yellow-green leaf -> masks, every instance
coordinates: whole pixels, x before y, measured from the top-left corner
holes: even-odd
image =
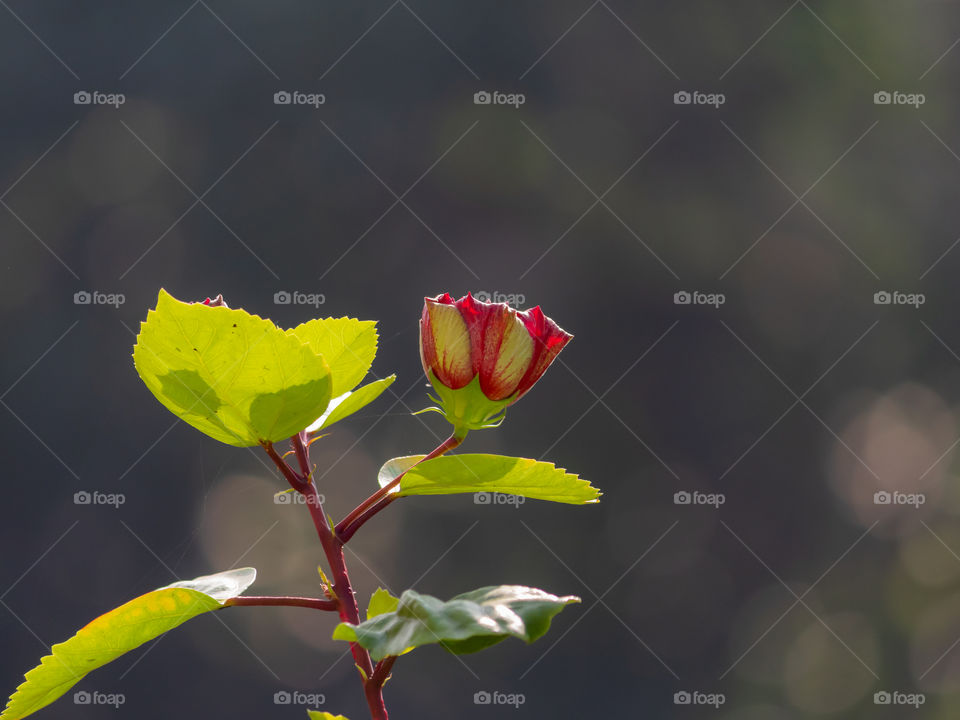
[[[369,383],[353,391],[332,399],[323,415],[305,429],[309,432],[317,432],[356,412],[375,400],[396,378],[395,374],[385,378]]]
[[[325,360],[302,341],[266,320],[243,310],[181,302],[161,289],[156,307],[142,324],[134,351],[135,366],[143,381],[162,404],[187,423],[216,439],[233,446],[253,446],[265,441],[275,442],[290,437],[305,428],[326,408],[332,395],[332,382],[329,367]]]
[[[19,720],[48,705],[64,694],[88,673],[198,615],[221,608],[226,600],[243,592],[255,580],[256,572],[253,568],[243,568],[172,584],[138,597],[95,619],[66,641],[51,647],[52,654],[42,658],[40,665],[26,673],[25,680],[10,698],[0,720]]]
[[[383,588],[378,588],[372,595],[368,605],[367,616],[368,620],[378,615],[395,611],[400,600]]]
[[[383,487],[405,470],[397,491],[399,495],[429,495],[463,493],[500,493],[571,504],[588,504],[597,502],[601,493],[587,481],[550,463],[530,459],[486,454],[458,454],[443,456],[420,462],[423,456],[410,456],[391,459],[381,469],[378,480]]]
[[[365,377],[371,366],[377,352],[378,336],[375,321],[363,321],[347,317],[339,318],[316,318],[285,332],[296,337],[302,342],[307,343],[313,352],[322,355],[328,364],[333,378],[331,391],[332,397],[336,398],[351,390]]]

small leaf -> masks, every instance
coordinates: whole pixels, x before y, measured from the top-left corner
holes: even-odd
[[[372,595],[368,605],[367,616],[368,620],[376,616],[395,611],[400,600],[383,588],[378,588]]]
[[[402,473],[407,471],[411,467],[422,461],[425,455],[414,455],[397,457],[387,461],[381,468],[378,474],[378,482],[381,488],[385,487],[391,483],[394,479]]]
[[[309,720],[347,720],[349,719],[342,715],[336,715],[326,712],[311,710],[307,710]]]
[[[330,401],[332,383],[329,367],[323,358],[295,336],[286,333],[271,322],[243,310],[181,302],[161,289],[156,307],[142,324],[134,350],[134,364],[143,381],[160,402],[181,419],[215,439],[233,446],[254,446],[264,441],[275,442],[289,437],[304,429]]]
[[[378,335],[375,321],[363,321],[346,317],[341,318],[316,318],[287,331],[288,335],[296,336],[301,342],[307,343],[312,351],[323,356],[330,368],[333,379],[332,396],[338,397],[351,390],[365,377],[377,353]]]
[[[42,658],[40,665],[26,673],[25,680],[10,698],[0,720],[19,720],[48,705],[64,694],[90,672],[196,616],[222,607],[224,601],[241,593],[254,581],[257,572],[252,568],[242,568],[173,584],[142,595],[95,619],[66,641],[51,647],[52,654]]]
[[[379,615],[357,625],[341,623],[334,630],[333,639],[357,642],[369,651],[375,660],[398,655],[425,644],[440,643],[451,652],[459,654],[479,651],[512,635],[531,644],[549,629],[552,618],[568,604],[581,601],[575,596],[558,597],[537,589],[521,586],[490,586],[457,596],[446,602],[408,590],[403,593],[395,611]]]
[[[394,374],[385,378],[369,383],[355,390],[334,398],[330,402],[323,415],[305,429],[309,432],[317,432],[331,425],[356,412],[375,400],[397,378]]]
[[[396,457],[383,466],[378,479],[382,487],[402,472],[406,471],[399,485],[398,495],[427,495],[482,492],[511,494],[531,498],[571,504],[589,504],[598,502],[600,492],[587,481],[552,464],[531,459],[485,454],[459,454],[443,456],[417,463],[423,456]],[[393,473],[385,483],[383,479]]]

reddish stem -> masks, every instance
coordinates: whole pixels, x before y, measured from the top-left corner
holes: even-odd
[[[303,494],[330,568],[333,582],[332,590],[336,597],[341,620],[355,625],[360,623],[359,609],[346,567],[343,551],[343,544],[334,534],[323,508],[321,499],[309,470],[309,450],[302,433],[290,438],[301,468],[301,475],[292,469],[276,452],[270,443],[264,444],[265,450],[290,483],[293,488]],[[382,681],[377,685],[373,685],[374,667],[368,651],[357,643],[350,643],[351,652],[363,678],[364,693],[373,720],[389,720],[382,696]]]
[[[377,663],[369,680],[365,685],[365,694],[368,699],[368,704],[373,698],[382,697],[382,689],[384,684],[390,677],[390,673],[397,656],[388,656]]]
[[[242,606],[277,606],[304,607],[330,611],[338,611],[339,607],[338,601],[334,599],[325,599],[290,596],[239,596],[226,600],[223,607]]]
[[[453,434],[430,453],[366,499],[337,524],[335,529],[337,538],[343,543],[347,542],[363,524],[396,499],[396,495],[392,491],[397,488],[406,472],[421,463],[439,456],[455,448],[462,443],[464,437]]]

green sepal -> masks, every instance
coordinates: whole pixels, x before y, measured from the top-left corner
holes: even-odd
[[[459,389],[451,389],[439,382],[431,370],[427,376],[439,397],[438,402],[447,421],[454,426],[454,432],[457,437],[464,437],[468,431],[496,427],[502,422],[506,408],[515,400],[514,396],[498,401],[489,400],[481,390],[479,375],[475,376],[469,384]]]

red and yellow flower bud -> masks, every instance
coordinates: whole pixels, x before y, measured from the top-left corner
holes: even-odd
[[[529,391],[572,337],[542,313],[539,307],[520,312],[503,303],[489,303],[478,301],[469,294],[455,301],[446,293],[435,298],[426,298],[420,325],[420,350],[422,363],[428,378],[439,395],[443,413],[455,427],[457,433],[498,424],[502,411]]]

